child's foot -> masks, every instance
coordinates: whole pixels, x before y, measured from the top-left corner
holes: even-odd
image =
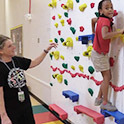
[[[96,98],[95,101],[94,105],[97,106],[101,105],[102,101],[103,103],[103,98]]]
[[[118,109],[110,103],[108,101],[108,103],[104,105],[105,104],[101,104],[100,108],[104,110],[112,111],[116,111]]]

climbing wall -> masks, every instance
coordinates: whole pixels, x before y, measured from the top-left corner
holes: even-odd
[[[99,0],[91,0],[93,1],[87,0],[51,0],[49,5],[51,13],[51,19],[50,17],[51,25],[51,37],[50,42],[54,42],[58,43],[58,48],[50,52],[51,64],[51,80],[50,84],[52,89],[52,104],[56,104],[61,108],[68,113],[68,118],[72,123],[77,124],[91,124],[95,123],[92,118],[92,115],[78,114],[74,111],[74,107],[80,105],[84,106],[99,113],[100,115],[100,111],[99,107],[94,106],[94,101],[98,93],[99,87],[102,81],[102,77],[101,74],[95,71],[92,63],[90,58],[92,47],[92,40],[93,38],[91,26],[91,18],[96,17],[97,9]],[[123,75],[124,61],[123,63],[124,57],[124,49],[123,36],[113,39],[111,46],[112,46],[110,53],[111,61],[112,79],[110,85],[109,96],[110,100],[113,104],[117,106],[118,110],[122,113],[124,113],[124,79]],[[124,27],[124,10],[122,10],[123,6],[123,0],[113,0],[114,9],[117,10],[117,14],[114,18],[115,27],[118,29]],[[115,118],[105,118],[105,124],[115,124]]]

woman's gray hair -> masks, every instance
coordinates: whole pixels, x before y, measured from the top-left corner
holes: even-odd
[[[0,34],[0,49],[4,49],[3,48],[5,44],[5,41],[11,38],[8,37]]]

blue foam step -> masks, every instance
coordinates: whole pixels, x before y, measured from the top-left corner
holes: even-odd
[[[105,117],[113,116],[115,118],[115,122],[118,124],[124,124],[124,114],[118,111],[119,110],[115,111],[111,111],[103,110],[101,108],[101,112],[104,116]]]
[[[77,102],[79,99],[79,95],[76,93],[72,91],[68,90],[64,91],[62,93],[65,97],[66,98],[70,98],[73,102]]]
[[[87,35],[79,36],[78,39],[80,41],[82,41],[82,44],[88,44],[89,41],[92,41],[92,44],[94,39],[94,34],[89,34],[91,35]]]

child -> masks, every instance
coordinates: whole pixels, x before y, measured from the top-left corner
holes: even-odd
[[[122,29],[119,31],[112,32],[112,21],[111,21],[113,16],[114,10],[113,11],[113,6],[111,0],[103,0],[99,2],[98,9],[100,16],[98,19],[94,18],[92,20],[92,32],[95,33],[95,36],[93,44],[93,50],[91,55],[91,59],[96,70],[98,73],[98,71],[101,72],[103,79],[103,81],[100,87],[99,93],[95,101],[95,105],[97,106],[101,104],[100,108],[103,109],[105,109],[109,111],[116,111],[117,109],[116,107],[112,105],[113,104],[108,101],[108,93],[109,83],[111,79],[111,76],[110,67],[108,54],[109,50],[110,40],[111,38],[118,34],[122,34],[124,33],[124,29]],[[95,25],[97,21],[96,32],[95,29]]]

